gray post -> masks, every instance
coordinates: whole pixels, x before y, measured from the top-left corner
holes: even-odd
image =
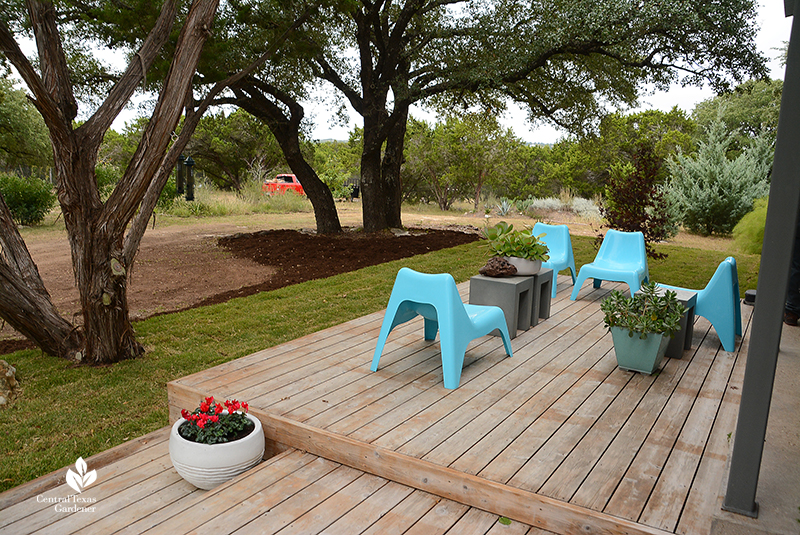
[[[177,195],[182,195],[184,192],[184,173],[185,157],[181,154],[178,159],[177,167],[176,172],[176,191]]]
[[[793,19],[780,112],[767,216],[757,290],[757,297],[751,329],[751,335],[734,444],[732,452],[727,490],[723,506],[725,510],[753,517],[758,516],[758,505],[755,500],[780,342],[783,314],[800,197],[800,77],[800,29],[796,15]],[[794,0],[785,0],[787,16],[793,15]]]
[[[185,197],[186,201],[194,201],[194,180],[193,171],[194,161],[190,156],[185,160],[186,172],[186,193]]]

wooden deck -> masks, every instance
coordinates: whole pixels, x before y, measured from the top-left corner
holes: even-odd
[[[80,496],[96,499],[95,512],[58,513],[47,499],[73,494],[68,487],[34,482],[0,495],[0,533],[190,533],[476,533],[656,533],[706,534],[715,513],[738,408],[751,308],[743,306],[745,337],[732,354],[724,351],[705,318],[696,318],[692,350],[679,359],[668,359],[659,374],[648,376],[616,369],[611,340],[603,325],[598,303],[616,284],[595,290],[587,283],[576,302],[570,301],[566,277],[559,277],[559,297],[552,303],[551,317],[513,339],[514,358],[506,358],[499,337],[482,337],[469,346],[459,389],[443,389],[438,342],[423,341],[421,319],[397,327],[390,336],[377,373],[369,369],[383,313],[373,314],[175,381],[169,385],[171,420],[207,395],[249,401],[252,413],[261,419],[274,456],[235,480],[210,491],[199,491],[180,479],[169,463],[165,429],[88,460],[90,470],[98,466],[98,481]],[[500,515],[515,520],[509,527],[498,523]]]

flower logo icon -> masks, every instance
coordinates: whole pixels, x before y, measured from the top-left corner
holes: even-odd
[[[78,493],[93,483],[96,480],[97,476],[95,469],[87,473],[87,464],[80,456],[76,461],[75,466],[77,473],[72,471],[72,469],[68,469],[66,479],[66,483],[74,490]]]

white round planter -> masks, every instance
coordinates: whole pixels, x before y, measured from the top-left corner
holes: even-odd
[[[517,268],[517,275],[533,275],[538,273],[541,268],[542,262],[541,260],[531,260],[518,257],[504,257],[506,260]]]
[[[172,463],[179,475],[196,487],[208,490],[246,471],[260,462],[265,450],[265,441],[261,421],[247,413],[247,418],[254,422],[255,428],[249,435],[236,441],[211,445],[192,442],[181,437],[178,432],[179,426],[187,420],[180,418],[172,427],[169,439],[169,452]]]

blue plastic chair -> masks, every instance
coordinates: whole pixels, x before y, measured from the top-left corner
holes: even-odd
[[[547,246],[549,250],[549,260],[542,263],[542,267],[548,269],[553,269],[554,275],[554,279],[552,285],[552,298],[556,298],[557,288],[557,282],[555,277],[559,271],[566,269],[570,270],[573,285],[575,284],[577,272],[575,265],[572,245],[568,225],[553,225],[537,222],[533,228],[532,234],[538,236],[544,233],[541,239]]]
[[[602,280],[628,283],[632,295],[638,290],[643,282],[648,282],[649,275],[644,238],[642,232],[626,232],[610,229],[606,234],[594,261],[581,267],[570,298],[572,300],[576,299],[584,281],[588,278],[594,278],[594,288],[600,288]]]
[[[393,328],[420,315],[424,318],[424,340],[434,340],[439,330],[444,384],[445,388],[454,389],[458,387],[466,349],[470,341],[499,329],[507,356],[513,356],[505,315],[500,307],[464,304],[460,297],[453,277],[449,274],[423,274],[404,267],[398,272],[383,321],[371,367],[371,371],[377,371],[379,360],[387,338]]]
[[[727,257],[718,267],[711,279],[703,290],[688,290],[697,292],[697,300],[695,308],[695,314],[706,318],[715,329],[725,351],[732,352],[735,348],[735,337],[742,334],[741,307],[736,260],[732,257]],[[687,290],[683,288],[659,284],[658,286],[674,290]]]

